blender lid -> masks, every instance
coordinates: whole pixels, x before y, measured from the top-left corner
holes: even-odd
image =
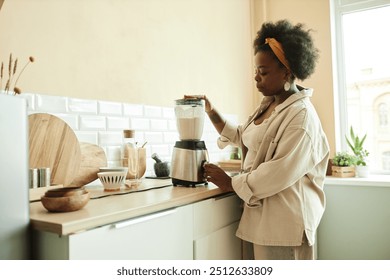
[[[182,98],[184,99],[179,99],[175,100],[176,105],[187,105],[204,106],[205,102],[203,99],[197,98]]]

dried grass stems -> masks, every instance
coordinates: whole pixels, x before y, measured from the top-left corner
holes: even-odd
[[[17,76],[15,75],[17,74],[18,66],[18,59],[17,57],[14,61],[13,58],[12,52],[9,57],[8,66],[8,78],[6,81],[5,86],[3,91],[5,94],[9,94],[13,93],[15,95],[21,94],[21,91],[19,87],[17,87],[17,84],[21,75],[29,64],[34,62],[34,57],[30,56],[28,60]],[[0,74],[0,90],[2,90],[3,80],[5,80],[4,69],[4,64],[2,61],[1,65]],[[16,76],[16,79],[14,83],[14,80],[15,76]]]

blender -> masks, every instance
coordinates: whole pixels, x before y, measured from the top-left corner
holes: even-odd
[[[205,142],[200,140],[203,132],[204,117],[205,113],[204,108],[205,104],[204,100],[196,98],[187,98],[175,100],[175,112],[177,127],[179,134],[180,141],[176,141],[175,145],[173,149],[171,165],[171,176],[173,185],[191,186],[194,187],[200,184],[207,184],[203,174],[203,164],[208,161],[208,153],[206,147]]]

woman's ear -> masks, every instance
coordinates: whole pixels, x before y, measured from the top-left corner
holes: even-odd
[[[286,68],[285,69],[285,73],[284,77],[286,81],[291,81],[293,78],[291,72],[291,71]]]

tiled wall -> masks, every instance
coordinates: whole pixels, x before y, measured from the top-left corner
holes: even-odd
[[[167,161],[171,160],[172,149],[176,141],[179,140],[173,106],[171,107],[164,107],[96,100],[90,100],[38,94],[32,94],[26,93],[21,95],[28,100],[29,114],[36,113],[50,113],[64,120],[74,131],[79,141],[96,144],[100,146],[105,150],[109,166],[118,166],[120,163],[120,149],[122,142],[122,130],[131,128],[136,131],[135,139],[141,145],[146,142],[147,154],[147,167],[146,176],[154,176],[153,166],[154,160],[150,158],[153,153],[157,153],[161,159]],[[227,158],[229,154],[229,149],[220,150],[216,145],[217,133],[208,118],[206,117],[202,140],[206,141],[206,144],[211,162],[216,162]],[[235,121],[237,118],[233,115],[226,115],[227,118]]]

